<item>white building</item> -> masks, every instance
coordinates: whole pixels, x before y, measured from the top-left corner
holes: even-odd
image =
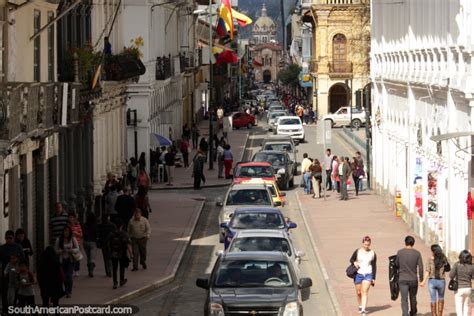
[[[472,57],[474,52],[474,2],[470,0],[447,1],[443,0],[420,1],[408,0],[404,1],[372,1],[371,78],[373,82],[372,124],[373,128],[373,165],[374,181],[378,191],[385,193],[391,198],[399,191],[403,206],[402,216],[412,229],[428,243],[439,242],[453,258],[460,250],[470,247],[466,201],[467,195],[473,185],[471,161],[471,139],[467,136],[437,143],[429,137],[455,132],[474,131],[474,90]]]

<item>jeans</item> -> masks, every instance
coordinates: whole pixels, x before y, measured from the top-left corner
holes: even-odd
[[[445,286],[445,280],[443,279],[429,279],[428,283],[428,287],[431,299],[431,303],[435,303],[440,300],[444,300]]]
[[[309,172],[305,172],[304,175],[304,180],[305,186],[304,191],[306,194],[310,194],[311,190],[311,173]]]
[[[136,238],[131,238],[132,243],[133,257],[133,267],[134,269],[138,269],[138,263],[140,258],[140,264],[142,265],[146,265],[146,261],[147,253],[146,249],[147,243],[147,239],[145,238],[138,239]]]
[[[341,197],[342,200],[346,200],[348,199],[347,184],[347,179],[345,177],[341,176],[340,177],[340,183],[339,181]]]
[[[125,260],[121,258],[112,258],[111,261],[112,261],[113,281],[114,285],[117,285],[117,274],[119,267],[120,269],[120,281],[121,285],[124,281],[125,277]]]
[[[326,184],[325,184],[327,189],[330,191],[331,191],[333,186],[332,184],[331,173],[332,173],[331,169],[327,170],[326,171]]]
[[[468,316],[470,311],[470,302],[471,288],[459,288],[455,293],[455,299],[456,315],[459,316]]]
[[[359,184],[361,180],[362,179],[358,179],[360,178],[356,176],[352,176],[353,180],[356,193],[356,195],[358,195],[360,188]]]
[[[63,258],[62,261],[62,266],[65,276],[65,282],[64,280],[65,290],[66,294],[71,294],[72,292],[73,280],[74,262],[69,258]]]
[[[106,276],[111,277],[112,275],[112,266],[111,262],[110,251],[104,246],[102,246],[102,251],[104,264],[106,275]]]
[[[97,248],[96,242],[90,241],[85,241],[84,240],[83,245],[87,258],[87,264],[88,266],[91,264],[95,264],[95,259]]]
[[[399,285],[401,297],[401,307],[403,316],[412,316],[417,314],[417,304],[416,297],[418,289],[418,281],[414,280],[415,281],[399,281]],[[408,297],[410,301],[410,313],[408,306]]]

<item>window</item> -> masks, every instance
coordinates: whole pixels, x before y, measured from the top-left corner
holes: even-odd
[[[33,73],[34,77],[34,81],[40,81],[41,79],[41,70],[40,66],[41,60],[41,55],[40,51],[41,47],[41,34],[34,39],[34,62],[33,60],[34,69]],[[34,34],[35,34],[40,30],[41,26],[41,13],[39,10],[35,10],[34,13]]]
[[[55,26],[53,23],[48,29],[48,61],[48,81],[55,81],[54,74],[54,70],[55,58],[54,54],[55,52],[54,48],[55,30]],[[51,22],[54,18],[54,12],[50,11],[48,13],[48,22]]]

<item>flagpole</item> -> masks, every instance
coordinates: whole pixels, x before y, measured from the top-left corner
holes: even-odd
[[[209,104],[208,108],[209,114],[209,140],[208,145],[209,151],[209,155],[208,159],[209,163],[209,170],[213,170],[213,109],[214,111],[213,102],[213,70],[212,57],[213,51],[212,53],[213,48],[212,31],[212,0],[209,0],[209,41]]]

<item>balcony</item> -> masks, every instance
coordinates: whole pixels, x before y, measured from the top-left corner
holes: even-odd
[[[309,64],[309,71],[312,73],[317,73],[318,69],[318,62],[315,60],[311,60]]]
[[[334,63],[329,63],[329,76],[332,78],[352,78],[353,74],[352,73],[352,62],[332,62]]]
[[[172,60],[171,55],[167,55],[169,56],[157,57],[156,60],[156,64],[155,79],[158,80],[165,80],[171,77],[172,77],[173,73],[174,73],[172,67]]]

